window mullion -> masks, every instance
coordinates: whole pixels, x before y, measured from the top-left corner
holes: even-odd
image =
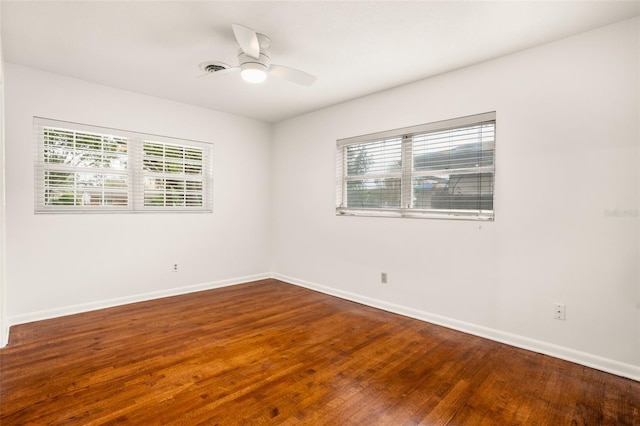
[[[413,155],[412,136],[408,135],[404,135],[402,141],[402,160],[401,158],[402,166],[401,191],[401,204],[402,208],[412,208],[412,181]]]
[[[129,185],[129,204],[134,211],[138,211],[142,210],[143,200],[144,196],[143,191],[144,186],[143,169],[142,140],[131,138],[128,141],[128,172],[130,184]]]

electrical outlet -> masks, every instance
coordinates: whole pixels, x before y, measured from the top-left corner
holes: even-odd
[[[381,283],[383,284],[387,284],[387,273],[385,272],[381,272]]]
[[[554,319],[561,320],[566,320],[566,305],[564,304],[558,303],[554,303]]]
[[[173,264],[173,268],[172,271],[174,272],[178,272],[178,264],[176,263],[177,264]]]

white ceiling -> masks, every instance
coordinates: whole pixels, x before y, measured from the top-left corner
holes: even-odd
[[[432,76],[635,16],[640,15],[640,1],[352,1],[200,1],[169,2],[165,1],[43,1],[1,1],[3,55],[6,62],[20,64],[110,86],[267,121],[274,122],[348,100]],[[272,77],[260,86],[244,83],[238,75],[195,78],[203,72],[197,67],[202,62],[216,60],[237,65],[237,47],[231,27],[231,23],[240,23],[272,38],[271,62],[304,70],[319,77],[312,87],[300,86]]]

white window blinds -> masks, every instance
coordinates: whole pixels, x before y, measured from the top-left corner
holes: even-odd
[[[53,212],[108,212],[181,211],[212,211],[212,144],[172,138],[40,118],[36,117],[33,122],[36,136],[35,185],[35,209],[36,213]]]
[[[195,208],[202,207],[204,201],[203,190],[206,185],[204,181],[204,162],[205,154],[203,149],[198,147],[173,145],[149,141],[143,141],[144,208],[180,207]]]
[[[402,138],[391,138],[372,142],[360,143],[345,146],[346,165],[345,182],[346,196],[350,207],[365,208],[379,208],[386,207],[401,208],[402,150]]]
[[[336,212],[340,215],[367,215],[471,219],[494,219],[493,198],[495,163],[495,113],[493,112],[375,134],[339,140],[337,144],[337,169]]]
[[[42,181],[42,187],[38,194],[38,203],[55,208],[73,208],[77,207],[88,208],[96,207],[109,208],[118,208],[129,205],[128,185],[129,181],[128,162],[128,143],[126,139],[112,135],[83,132],[54,127],[42,127],[43,161],[39,175]]]

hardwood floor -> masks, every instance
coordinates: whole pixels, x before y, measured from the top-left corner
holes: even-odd
[[[12,327],[9,347],[0,350],[0,425],[52,424],[221,425],[251,424],[360,425],[602,425],[640,425],[640,383],[589,368],[353,303],[274,280],[263,281],[118,307]]]

